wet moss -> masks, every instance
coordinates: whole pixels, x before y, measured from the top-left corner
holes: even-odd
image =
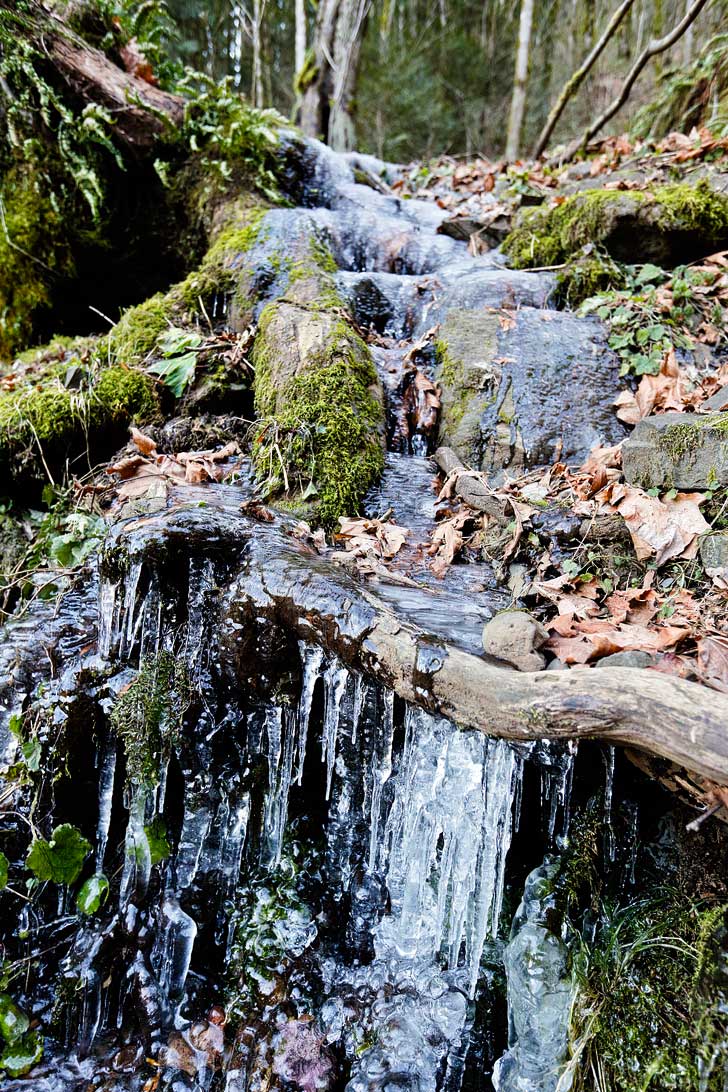
[[[158,293],[146,301],[127,310],[121,317],[108,336],[109,348],[113,359],[119,363],[129,365],[142,363],[153,352],[159,336],[165,332],[173,322],[176,307],[179,303],[179,297],[173,293]]]
[[[514,229],[504,241],[503,250],[517,268],[561,265],[589,243],[600,244],[609,251],[614,251],[620,224],[629,226],[629,239],[619,238],[619,248],[630,247],[635,251],[639,248],[641,230],[662,238],[667,249],[669,237],[686,240],[693,251],[707,253],[728,239],[728,197],[715,191],[705,179],[696,185],[684,183],[658,187],[652,192],[591,190],[570,196],[558,206],[523,210]]]
[[[127,780],[137,786],[152,786],[158,783],[163,759],[168,756],[178,739],[190,695],[188,674],[184,663],[169,653],[163,652],[157,657],[143,660],[137,677],[118,698],[111,714],[111,724],[123,743],[127,767]]]
[[[74,268],[70,248],[66,240],[61,216],[54,206],[38,173],[27,168],[14,167],[7,174],[0,189],[3,214],[2,230],[0,234],[0,358],[11,359],[18,350],[31,341],[41,319],[50,309],[52,302],[50,285],[53,278],[73,276]]]
[[[586,300],[607,291],[620,290],[626,288],[627,280],[623,268],[607,255],[589,255],[572,261],[558,274],[555,293],[555,301],[558,305],[576,309]]]
[[[289,501],[314,500],[318,518],[325,526],[334,527],[340,516],[354,513],[368,489],[376,482],[385,464],[381,439],[383,408],[373,393],[377,383],[376,369],[366,345],[341,319],[331,325],[321,350],[307,359],[305,369],[278,386],[274,375],[271,325],[276,316],[276,305],[269,305],[262,313],[254,353],[256,411],[262,419],[253,447],[254,464],[269,496],[284,493]]]
[[[159,407],[154,382],[143,373],[119,366],[89,368],[85,371],[81,386],[69,390],[64,384],[64,378],[75,357],[70,356],[61,364],[55,364],[30,375],[14,389],[0,392],[0,460],[13,476],[45,477],[48,468],[63,461],[73,449],[83,450],[87,443],[115,429],[122,429],[132,422],[143,423],[157,415]]]
[[[234,292],[246,298],[250,292],[245,277],[244,256],[261,240],[264,230],[263,220],[268,207],[258,206],[246,210],[241,214],[235,216],[234,221],[217,234],[212,245],[205,255],[199,268],[190,274],[179,287],[179,294],[185,306],[192,312],[200,312],[200,300],[206,309],[215,296],[227,296]]]

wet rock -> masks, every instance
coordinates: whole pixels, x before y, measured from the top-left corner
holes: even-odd
[[[708,576],[720,576],[724,578],[728,577],[728,532],[724,531],[705,535],[700,539],[699,548],[699,556]]]
[[[618,389],[617,361],[605,345],[600,323],[568,313],[523,308],[517,310],[451,311],[440,329],[436,378],[442,390],[441,442],[453,447],[464,461],[498,478],[504,469],[550,462],[558,452],[565,461],[580,462],[595,443],[617,443],[625,434],[610,405]]]
[[[520,671],[535,671],[542,670],[545,664],[545,658],[538,650],[548,638],[548,633],[542,625],[526,611],[518,610],[507,610],[498,614],[484,625],[482,638],[484,651],[490,655],[511,664]]]
[[[718,413],[704,416],[677,412],[670,412],[645,418],[637,424],[632,434],[623,444],[623,469],[626,482],[645,488],[675,488],[685,490],[712,489],[728,483],[728,413]]]
[[[724,385],[701,405],[701,411],[707,411],[716,413],[724,410],[728,410],[728,385]]]
[[[658,661],[658,657],[650,652],[635,650],[618,652],[604,657],[597,661],[595,667],[616,667],[647,668],[655,666]]]

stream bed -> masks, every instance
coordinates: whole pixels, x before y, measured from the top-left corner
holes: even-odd
[[[109,878],[108,897],[93,915],[79,916],[68,888],[45,883],[1,923],[4,959],[24,971],[12,989],[45,1038],[44,1056],[30,1074],[3,1082],[12,1092],[266,1092],[405,1092],[566,1092],[569,1011],[575,995],[567,932],[555,908],[554,888],[578,818],[594,819],[600,883],[617,895],[638,891],[645,858],[659,844],[669,860],[671,799],[612,749],[595,744],[507,743],[467,730],[397,695],[375,669],[347,655],[362,626],[338,576],[328,584],[332,562],[289,534],[292,520],[254,526],[239,508],[253,486],[243,478],[236,484],[172,490],[164,504],[122,515],[96,558],[58,606],[40,604],[3,633],[0,752],[14,773],[2,789],[7,856],[21,858],[29,824],[75,824],[92,847],[85,871]],[[604,412],[614,367],[597,321],[548,309],[552,276],[508,271],[498,253],[472,258],[465,245],[436,231],[445,214],[433,204],[395,197],[354,181],[353,162],[310,142],[291,184],[297,206],[267,213],[267,232],[249,261],[264,270],[268,254],[298,232],[317,232],[335,254],[338,284],[360,326],[379,334],[373,351],[394,420],[406,354],[427,329],[456,313],[508,309],[503,383],[512,390],[526,460],[543,461],[557,448],[582,457],[594,441],[613,442],[622,428]],[[421,554],[437,516],[432,450],[437,437],[414,429],[405,442],[391,434],[384,476],[364,505],[369,516],[389,511],[411,532],[402,563],[410,584],[380,582],[376,596],[397,616],[440,640],[479,654],[483,622],[515,600],[487,560],[452,566],[443,580],[433,576]],[[39,779],[18,775],[20,740],[14,715],[29,708],[43,760]],[[269,622],[272,591],[309,604],[290,624]],[[580,395],[589,374],[601,376],[591,401]],[[286,290],[269,274],[263,302]]]

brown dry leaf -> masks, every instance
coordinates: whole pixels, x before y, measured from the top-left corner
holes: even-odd
[[[156,465],[149,463],[144,463],[134,475],[124,480],[117,493],[118,499],[122,501],[143,498],[166,498],[167,492],[168,480],[162,471]]]
[[[147,456],[156,451],[156,443],[149,437],[143,434],[140,430],[135,427],[131,427],[130,430],[131,439],[142,455]]]
[[[607,619],[586,619],[582,620],[559,618],[547,626],[553,632],[546,646],[565,663],[585,663],[619,651],[643,651],[660,652],[674,647],[688,635],[689,631],[682,627],[666,626],[648,628],[644,625],[616,624]]]
[[[345,540],[347,544],[347,552],[354,557],[363,557],[369,554],[385,559],[392,559],[404,544],[409,534],[409,530],[392,522],[375,519],[340,517],[340,530],[336,536],[336,540]]]
[[[432,533],[431,544],[427,549],[428,553],[434,556],[431,568],[434,574],[439,578],[443,578],[446,572],[461,549],[464,541],[463,528],[469,516],[455,516],[440,522]]]
[[[670,349],[665,354],[658,375],[643,375],[635,393],[624,389],[613,403],[617,408],[617,417],[625,423],[634,425],[640,420],[656,411],[682,410],[691,400],[685,396],[682,388],[680,372],[674,350]]]
[[[621,483],[610,486],[607,492],[609,504],[622,516],[630,532],[638,560],[644,560],[654,554],[658,566],[675,557],[695,557],[698,537],[710,529],[697,506],[704,500],[703,494],[695,493],[678,494],[674,499],[660,499],[649,495],[641,489]]]
[[[504,308],[498,311],[498,321],[501,328],[505,331],[515,328],[516,324],[516,320],[513,312]]]
[[[697,641],[697,669],[702,681],[716,689],[728,693],[728,639],[717,636],[707,636]]]

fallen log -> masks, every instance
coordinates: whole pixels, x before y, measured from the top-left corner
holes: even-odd
[[[520,672],[464,650],[435,633],[430,633],[402,619],[370,586],[364,585],[291,534],[291,521],[262,524],[221,509],[208,489],[209,505],[204,509],[188,507],[160,513],[120,528],[107,549],[107,559],[134,557],[155,568],[164,552],[216,548],[229,538],[241,558],[239,571],[232,575],[221,607],[220,632],[234,634],[226,654],[223,641],[222,661],[238,662],[240,633],[247,633],[254,649],[276,644],[270,632],[287,634],[319,644],[336,653],[348,665],[375,677],[404,699],[449,718],[462,727],[481,730],[491,736],[520,741],[540,739],[597,739],[662,757],[717,784],[728,784],[728,696],[701,685],[648,669],[605,667],[598,671],[582,666],[559,672]]]

